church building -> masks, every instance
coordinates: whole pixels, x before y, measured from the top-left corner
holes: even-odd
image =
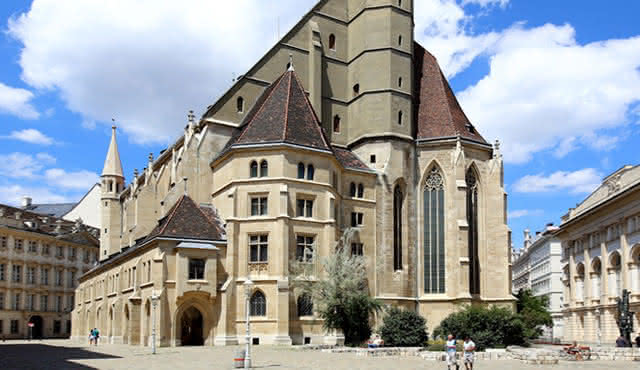
[[[510,263],[510,232],[506,224],[506,195],[503,182],[503,164],[498,142],[489,144],[463,112],[434,56],[414,41],[413,0],[321,0],[245,74],[197,120],[190,113],[183,135],[156,158],[150,155],[145,168],[125,183],[114,130],[102,174],[100,262],[80,278],[73,314],[73,336],[85,339],[90,328],[99,327],[102,337],[114,342],[148,346],[155,326],[158,345],[231,345],[245,342],[245,282],[249,279],[255,284],[248,294],[253,343],[267,344],[337,343],[340,333],[326,333],[310,302],[291,287],[291,267],[294,260],[308,263],[322,279],[322,260],[332,253],[345,228],[357,229],[350,250],[366,259],[370,294],[385,303],[417,311],[426,318],[429,329],[436,327],[444,317],[467,304],[494,304],[512,306]]]

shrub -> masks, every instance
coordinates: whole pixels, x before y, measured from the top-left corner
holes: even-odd
[[[411,347],[424,346],[428,340],[428,336],[425,319],[416,312],[406,310],[402,310],[396,307],[392,307],[384,318],[380,333],[383,340],[386,346]]]
[[[518,300],[516,306],[518,314],[525,325],[525,336],[529,339],[536,339],[541,335],[543,326],[552,327],[553,323],[552,316],[548,310],[549,302],[549,298],[546,296],[534,296],[530,290],[520,290],[516,296]]]
[[[466,308],[459,312],[451,314],[441,322],[439,327],[434,330],[434,336],[445,338],[449,333],[453,334],[456,338],[461,339],[468,335],[472,338],[478,350],[482,350],[489,348],[505,347],[509,345],[521,345],[525,343],[526,337],[525,332],[526,328],[519,315],[515,314],[507,308],[503,308],[495,306],[488,308],[480,306],[471,306]]]

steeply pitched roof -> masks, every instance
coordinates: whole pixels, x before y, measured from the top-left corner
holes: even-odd
[[[116,127],[112,125],[112,134],[110,143],[102,174],[102,177],[106,175],[124,177],[116,139]]]
[[[354,153],[349,150],[342,148],[333,146],[335,156],[344,168],[349,169],[361,170],[370,171],[371,169],[358,157]]]
[[[183,195],[176,203],[164,218],[160,220],[158,224],[145,239],[145,242],[154,238],[161,237],[184,239],[204,240],[217,241],[226,239],[225,232],[215,210],[207,207],[199,207],[188,195]]]
[[[414,43],[415,92],[414,97],[415,120],[417,128],[417,139],[427,139],[443,137],[454,137],[459,135],[463,138],[486,144],[485,140],[470,122],[460,106],[448,82],[439,67],[436,58],[417,43]]]
[[[317,149],[331,151],[330,146],[317,117],[298,78],[293,70],[288,70],[264,91],[263,95],[257,101],[227,145],[225,151],[236,146],[258,144],[264,144],[287,143]]]

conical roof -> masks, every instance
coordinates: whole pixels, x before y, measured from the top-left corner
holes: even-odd
[[[116,138],[116,126],[112,126],[112,134],[110,143],[107,155],[102,173],[102,176],[116,176],[124,178],[121,161],[120,158]]]
[[[330,145],[322,129],[319,121],[295,72],[291,68],[269,86],[258,100],[241,125],[227,145],[226,149],[246,145],[285,143],[331,151]]]

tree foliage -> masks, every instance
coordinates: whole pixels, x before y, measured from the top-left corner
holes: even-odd
[[[415,312],[407,310],[403,310],[396,307],[393,307],[388,310],[387,314],[384,318],[380,333],[385,345],[389,346],[408,347],[423,346],[428,342],[428,336],[426,322],[422,316]]]
[[[548,310],[549,302],[549,298],[546,296],[534,296],[530,290],[521,290],[517,293],[517,302],[516,306],[518,315],[520,315],[522,320],[525,325],[525,336],[529,339],[537,339],[542,333],[542,326],[552,327],[553,323],[552,316]]]
[[[299,262],[292,264],[293,287],[312,297],[316,313],[324,322],[325,330],[340,329],[344,333],[346,345],[358,345],[371,336],[370,316],[381,308],[381,303],[369,295],[367,279],[367,268],[364,257],[351,254],[350,241],[355,233],[354,229],[348,228],[336,245],[335,252],[320,261],[321,270],[316,277],[314,264]]]

